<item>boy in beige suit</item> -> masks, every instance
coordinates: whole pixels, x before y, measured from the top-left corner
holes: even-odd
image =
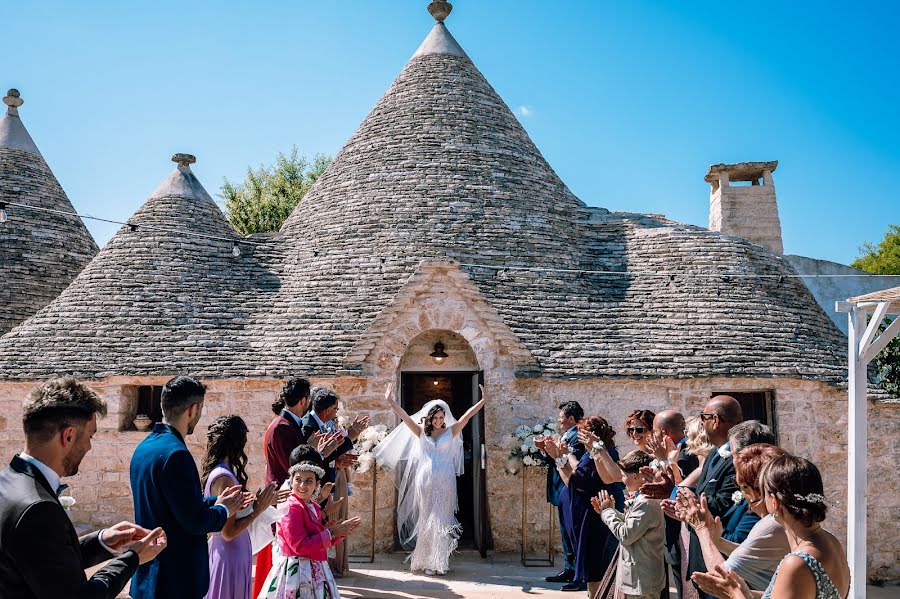
[[[614,500],[606,491],[602,491],[592,502],[595,510],[620,543],[616,582],[617,588],[628,598],[658,598],[666,583],[663,555],[665,530],[664,517],[658,501],[646,498],[638,492],[642,483],[639,470],[653,461],[653,456],[636,449],[617,462],[623,473],[622,480],[626,487],[626,495],[631,497],[625,501],[625,514],[615,510]]]

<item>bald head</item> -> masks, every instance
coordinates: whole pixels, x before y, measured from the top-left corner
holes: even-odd
[[[717,446],[723,445],[728,440],[728,431],[735,425],[743,421],[743,413],[739,402],[733,397],[726,395],[718,395],[711,398],[704,409],[704,414],[714,415],[716,418],[705,418],[703,423],[710,441]]]
[[[653,424],[654,431],[659,434],[669,436],[675,444],[684,437],[685,425],[685,420],[682,414],[675,410],[665,410],[656,414]]]

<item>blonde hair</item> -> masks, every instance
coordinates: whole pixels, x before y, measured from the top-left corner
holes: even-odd
[[[700,458],[706,458],[715,447],[708,439],[706,431],[699,416],[695,416],[687,419],[685,425],[686,444],[687,452]]]

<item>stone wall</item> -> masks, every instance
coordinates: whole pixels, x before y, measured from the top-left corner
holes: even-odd
[[[777,255],[783,253],[783,245],[774,185],[764,185],[742,186],[722,185],[710,193],[710,210],[709,229],[715,231],[719,231],[726,235],[742,237],[754,243],[765,247]]]
[[[846,399],[843,393],[815,382],[788,380],[723,379],[636,381],[622,380],[550,381],[538,379],[497,379],[487,374],[489,401],[485,409],[488,446],[488,504],[495,551],[517,553],[520,549],[522,478],[502,474],[507,451],[502,448],[503,438],[518,425],[548,418],[560,401],[579,400],[589,414],[603,415],[617,428],[620,450],[630,448],[623,431],[625,415],[636,407],[657,410],[672,406],[691,414],[699,412],[707,398],[718,391],[774,389],[779,440],[787,450],[815,461],[824,475],[827,498],[837,502],[825,524],[844,541],[846,532]],[[119,420],[126,418],[128,403],[121,392],[136,384],[162,384],[163,377],[115,377],[90,384],[109,402],[110,414],[101,424],[79,474],[67,480],[78,503],[73,511],[75,521],[99,527],[133,516],[128,471],[131,452],[146,434],[119,430]],[[900,579],[900,478],[895,467],[900,457],[896,440],[900,434],[900,409],[871,405],[869,415],[869,576],[876,579]],[[282,382],[268,379],[205,381],[210,386],[201,422],[188,444],[198,461],[203,451],[206,428],[216,416],[238,412],[246,421],[251,431],[247,449],[251,487],[264,478],[262,434],[273,416],[269,408]],[[343,377],[313,382],[336,388],[349,414],[370,413],[375,422],[396,423],[381,401],[386,380]],[[33,383],[0,383],[0,407],[7,418],[0,426],[0,446],[6,459],[23,447],[19,405]],[[548,521],[542,469],[529,473],[529,553],[545,555]],[[383,552],[393,550],[393,490],[389,474],[379,473],[376,501],[376,551]],[[362,517],[364,524],[350,542],[353,553],[367,553],[370,531],[371,473],[353,475],[355,491],[350,503],[351,512]]]

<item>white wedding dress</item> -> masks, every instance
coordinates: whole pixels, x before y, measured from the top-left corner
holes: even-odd
[[[408,427],[401,423],[374,449],[377,464],[392,472],[397,490],[397,530],[401,545],[407,549],[415,547],[408,559],[412,571],[430,570],[445,573],[449,568],[449,556],[456,549],[461,532],[461,526],[455,515],[457,508],[457,477],[463,473],[463,448],[461,435],[453,435],[452,427],[456,422],[446,403],[441,400],[432,400],[410,417],[419,425],[433,406],[440,405],[445,414],[445,429],[435,440],[423,433],[417,437]]]
[[[417,470],[415,483],[418,502],[419,521],[415,548],[409,558],[411,571],[432,570],[436,572],[446,572],[449,568],[449,557],[456,548],[461,534],[461,526],[455,515],[458,508],[454,442],[452,430],[447,429],[435,440],[423,433],[420,437],[420,463]]]

